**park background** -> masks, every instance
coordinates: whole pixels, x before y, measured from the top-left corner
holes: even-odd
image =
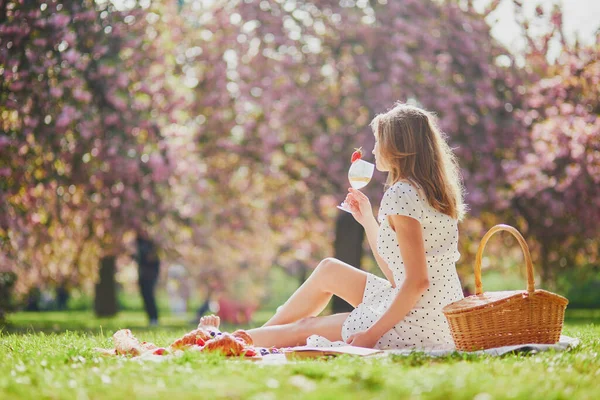
[[[309,398],[548,399],[597,399],[600,305],[600,118],[600,3],[592,0],[547,1],[523,0],[231,0],[100,0],[58,1],[0,0],[0,399],[175,398],[235,398],[244,399]],[[473,258],[483,234],[496,223],[510,223],[524,234],[533,255],[537,286],[565,295],[569,300],[563,333],[580,339],[581,344],[569,352],[497,357],[456,354],[434,360],[418,352],[408,356],[358,360],[346,357],[268,366],[191,352],[156,363],[100,357],[93,347],[110,347],[112,332],[129,327],[140,339],[166,345],[192,328],[200,312],[219,309],[228,329],[261,325],[324,257],[335,256],[367,271],[378,272],[359,225],[336,208],[348,188],[347,173],[353,148],[363,146],[369,161],[374,139],[368,122],[399,100],[434,110],[460,160],[470,211],[459,227],[461,258],[457,265],[463,286],[473,291]],[[483,290],[525,289],[522,251],[514,239],[502,233],[488,243],[483,261]],[[147,235],[161,261],[158,284],[159,326],[149,326],[138,287],[137,235]],[[386,178],[378,172],[365,190],[377,209]],[[327,312],[346,309],[344,302],[333,302]]]
[[[599,229],[600,211],[600,80],[598,3],[591,1],[365,1],[143,1],[24,2],[3,0],[0,6],[0,319],[10,318],[10,311],[63,309],[94,312],[104,318],[123,310],[142,310],[137,287],[138,267],[134,259],[136,232],[146,232],[156,245],[162,263],[157,293],[162,316],[173,314],[188,322],[198,307],[219,304],[232,323],[260,320],[284,301],[324,257],[333,256],[378,274],[360,226],[335,207],[346,194],[349,157],[355,147],[363,146],[369,159],[374,140],[368,123],[399,99],[434,111],[457,154],[464,177],[469,214],[461,224],[459,273],[466,290],[473,290],[473,259],[481,236],[495,223],[508,223],[518,228],[529,242],[539,285],[569,297],[571,309],[600,307]],[[511,237],[503,236],[489,244],[483,263],[485,290],[524,289],[522,252]],[[376,207],[384,189],[384,175],[378,172],[365,190]],[[347,304],[333,302],[332,311],[346,310]],[[33,314],[25,320],[45,319]]]

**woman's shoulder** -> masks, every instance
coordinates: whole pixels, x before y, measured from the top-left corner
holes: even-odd
[[[388,187],[383,197],[380,208],[379,216],[381,220],[384,216],[391,215],[405,215],[416,219],[420,221],[423,211],[423,201],[415,185],[408,181],[397,181]]]
[[[398,181],[389,186],[385,192],[382,200],[382,204],[402,204],[406,203],[417,204],[422,203],[423,199],[418,190],[417,186],[411,182],[402,180],[403,181]]]
[[[398,180],[398,181],[389,186],[386,191],[385,195],[392,196],[398,196],[403,197],[401,196],[407,197],[406,196],[419,198],[420,196],[419,190],[419,186],[411,181],[405,180]]]

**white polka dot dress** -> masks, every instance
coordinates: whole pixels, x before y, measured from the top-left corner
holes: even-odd
[[[430,286],[407,316],[381,337],[375,348],[382,349],[403,349],[407,348],[428,349],[445,349],[454,347],[448,324],[441,309],[448,304],[463,298],[462,288],[454,265],[460,257],[458,250],[458,232],[457,221],[431,207],[422,195],[409,182],[401,181],[388,188],[383,197],[378,215],[379,227],[377,242],[377,251],[386,262],[393,273],[396,284],[396,289],[386,280],[369,273],[362,302],[352,311],[342,326],[342,337],[345,342],[352,334],[364,331],[374,324],[389,307],[399,291],[405,276],[403,261],[399,248],[396,235],[389,223],[387,215],[402,215],[412,217],[421,223],[426,254]],[[326,339],[313,334],[306,343],[315,346],[329,346],[333,344]]]

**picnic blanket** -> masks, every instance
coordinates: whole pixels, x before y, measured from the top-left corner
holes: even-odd
[[[268,354],[257,360],[251,360],[261,364],[275,365],[292,363],[296,360],[311,358],[320,358],[346,354],[351,354],[363,357],[386,357],[392,355],[403,355],[407,356],[415,352],[424,353],[432,357],[441,357],[452,353],[497,356],[513,353],[529,353],[533,354],[548,351],[566,351],[577,347],[580,343],[579,339],[561,335],[559,342],[555,344],[527,344],[511,346],[507,346],[472,352],[464,352],[451,349],[422,351],[424,350],[381,350],[365,349],[349,346],[342,342],[332,342],[332,347],[322,347],[316,348],[312,346],[300,346],[288,349],[288,352],[276,354]],[[165,360],[165,357],[149,354],[141,356],[139,361],[155,361],[159,362]],[[237,361],[245,361],[243,358]]]
[[[452,353],[499,356],[511,353],[535,353],[547,351],[563,351],[577,347],[580,343],[579,339],[561,335],[558,344],[526,344],[501,347],[471,352],[457,351],[453,348],[433,349],[391,349],[387,350],[371,349],[351,346],[342,341],[330,342],[322,338],[317,342],[313,336],[307,338],[307,345],[280,349],[270,349],[251,346],[247,341],[252,341],[244,331],[237,331],[233,334],[221,333],[207,338],[207,344],[200,346],[197,341],[202,339],[197,335],[205,334],[204,329],[197,329],[177,340],[167,349],[158,347],[150,343],[138,341],[127,328],[113,334],[115,349],[96,349],[104,354],[109,355],[121,355],[130,356],[141,361],[164,361],[169,355],[176,356],[183,354],[183,350],[210,351],[220,351],[219,345],[226,350],[223,354],[233,356],[246,356],[237,360],[250,360],[261,363],[272,364],[280,364],[290,362],[303,358],[318,358],[336,356],[345,354],[363,357],[382,357],[392,355],[409,355],[413,353],[423,353],[432,357],[441,357]],[[240,347],[239,351],[232,352],[234,345]]]
[[[426,354],[436,357],[437,356],[444,356],[455,352],[461,354],[473,354],[499,356],[510,353],[534,353],[543,352],[551,350],[556,351],[563,351],[577,347],[580,343],[579,339],[567,336],[561,335],[558,343],[554,344],[525,344],[499,347],[471,352],[457,351],[454,349],[449,349],[425,351]],[[391,354],[399,354],[403,355],[412,353],[412,350],[386,350]]]
[[[554,344],[524,344],[520,345],[506,346],[471,352],[457,351],[451,348],[426,350],[404,349],[377,350],[369,349],[359,352],[354,348],[341,341],[335,342],[329,342],[327,347],[320,346],[315,348],[310,338],[307,341],[307,346],[299,346],[291,349],[283,354],[271,354],[266,356],[259,362],[263,363],[274,364],[286,363],[297,358],[307,358],[324,357],[345,354],[351,354],[366,357],[383,357],[391,355],[409,355],[413,353],[423,353],[433,357],[440,357],[454,353],[461,354],[466,354],[500,356],[512,353],[534,353],[549,351],[564,351],[577,347],[580,343],[579,339],[563,335],[561,335],[558,343]]]

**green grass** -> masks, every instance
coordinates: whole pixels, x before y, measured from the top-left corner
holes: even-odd
[[[91,313],[19,313],[10,316],[10,325],[0,332],[0,399],[90,399],[153,398],[242,399],[395,399],[399,398],[446,399],[450,398],[479,400],[507,398],[528,399],[598,399],[600,372],[600,311],[576,311],[568,312],[564,334],[581,338],[582,344],[575,350],[557,353],[551,352],[534,355],[510,355],[499,358],[483,356],[464,356],[456,355],[435,359],[419,354],[373,359],[339,357],[335,359],[302,361],[281,365],[263,365],[239,359],[225,359],[218,356],[186,353],[182,357],[166,359],[161,363],[100,356],[94,352],[93,347],[110,347],[112,333],[118,328],[129,327],[142,339],[164,345],[189,329],[189,318],[164,317],[165,326],[155,329],[147,329],[143,314],[134,312],[120,313],[118,318],[101,320],[93,318]]]

